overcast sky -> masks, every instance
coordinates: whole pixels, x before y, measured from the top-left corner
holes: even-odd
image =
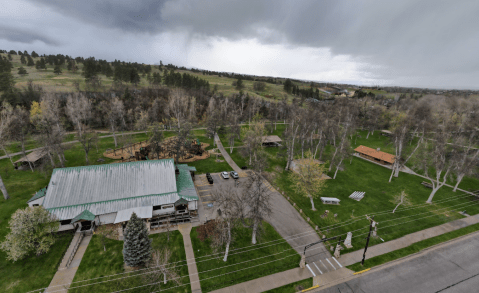
[[[439,88],[464,88],[479,89],[479,1],[405,0],[350,1],[254,0],[231,1],[225,0],[194,1],[188,0],[88,0],[76,1],[54,0],[3,0],[0,11],[0,49],[36,51],[41,54],[65,54],[73,56],[94,57],[111,61],[115,59],[141,63],[158,64],[160,60],[182,66],[221,71],[365,85],[391,85]]]

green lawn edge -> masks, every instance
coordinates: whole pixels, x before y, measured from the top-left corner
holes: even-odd
[[[299,286],[303,287],[302,288],[301,290],[307,289],[312,287],[313,285],[313,278],[310,278],[303,280],[292,283],[273,289],[266,291],[262,292],[265,293],[288,293],[301,292],[296,288]]]
[[[471,233],[479,230],[479,223],[478,223],[453,231],[434,237],[424,240],[418,242],[404,248],[400,249],[378,256],[370,258],[365,260],[365,264],[363,267],[359,262],[346,267],[356,272],[366,269],[374,267],[385,263],[396,260],[415,253],[419,252],[424,249]]]

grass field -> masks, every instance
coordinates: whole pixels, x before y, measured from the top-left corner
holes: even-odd
[[[471,215],[479,213],[479,207],[477,199],[458,192],[454,193],[450,187],[444,186],[436,194],[432,204],[424,204],[431,191],[420,184],[424,179],[414,175],[402,173],[390,183],[388,183],[391,170],[356,157],[345,162],[345,171],[339,171],[336,179],[328,181],[320,196],[335,197],[341,200],[341,205],[323,205],[318,197],[314,200],[317,211],[312,211],[309,198],[299,195],[291,188],[292,184],[289,178],[289,172],[283,172],[286,164],[285,157],[278,157],[279,148],[265,148],[268,158],[269,166],[266,171],[271,175],[270,179],[295,202],[319,229],[328,236],[342,235],[344,240],[346,232],[353,231],[353,248],[342,252],[346,253],[364,247],[364,234],[368,232],[369,223],[365,215],[369,215],[383,211],[392,211],[396,205],[394,197],[404,191],[408,194],[408,198],[413,206],[402,206],[393,214],[389,212],[378,215],[374,218],[378,223],[378,235],[386,241],[398,238],[407,234],[445,223],[463,217],[457,212],[465,210]],[[387,137],[383,136],[377,131],[366,140],[366,131],[358,131],[360,137],[353,137],[352,148],[362,145],[393,153],[393,149]],[[479,187],[479,180],[472,178],[463,179],[459,187],[468,190]],[[247,163],[247,159],[241,156],[236,148],[231,156],[236,163],[241,166]],[[355,191],[366,191],[366,196],[359,202],[348,198]],[[327,146],[323,160],[327,159],[332,147]],[[324,218],[320,217],[327,209],[330,215]],[[370,245],[383,242],[378,239],[373,239]],[[337,217],[332,216],[337,213]]]
[[[301,292],[301,290],[307,289],[312,287],[313,283],[313,278],[309,278],[304,280],[292,283],[278,288],[266,291],[263,293],[290,293]]]
[[[251,244],[251,230],[243,227],[236,229],[235,241],[230,248],[230,252],[227,262],[223,262],[223,258],[224,254],[220,253],[215,258],[203,257],[214,253],[210,245],[210,240],[206,240],[202,243],[197,237],[197,231],[194,227],[191,233],[191,237],[201,284],[202,292],[209,292],[243,282],[297,267],[299,266],[300,257],[282,237],[268,224],[264,223],[264,232],[257,245],[271,241],[277,240],[273,246],[259,248]]]
[[[38,70],[33,67],[22,65],[20,61],[21,55],[12,55],[12,65],[15,67],[11,70],[15,80],[15,88],[21,88],[26,87],[29,80],[33,80],[34,84],[42,86],[43,90],[49,91],[62,92],[76,91],[76,84],[78,82],[80,90],[86,90],[85,78],[81,75],[83,64],[77,64],[79,70],[74,73],[67,70],[66,65],[62,66],[62,72],[59,76],[53,72],[54,66],[47,65],[47,70]],[[243,92],[253,96],[261,97],[267,100],[281,99],[285,97],[290,101],[294,98],[292,95],[285,92],[282,84],[273,84],[267,83],[264,91],[258,92],[253,89],[253,85],[254,81],[244,80],[243,83],[244,85]],[[176,72],[183,73],[187,73],[208,81],[210,84],[210,91],[216,85],[219,92],[225,95],[237,94],[239,91],[231,84],[236,80],[228,77],[220,77],[217,75],[205,75],[186,70],[176,70]],[[108,78],[104,75],[100,74],[101,86],[105,88],[110,88],[113,83],[113,78]],[[149,86],[149,82],[145,76],[140,75],[140,81],[136,88],[145,88]],[[18,75],[18,67],[24,66],[28,74],[24,76]],[[158,66],[152,66],[152,74],[159,71]],[[301,89],[310,85],[300,84]],[[40,58],[33,58],[34,62],[40,59]],[[1,56],[8,55],[2,53]],[[134,85],[129,85],[131,89]]]
[[[101,241],[100,236],[94,235],[86,251],[69,292],[77,293],[88,292],[109,292],[127,289],[147,284],[154,283],[154,280],[149,279],[147,274],[142,274],[146,270],[124,274],[121,274],[125,272],[123,264],[123,241],[107,239],[106,246],[108,250],[104,251]],[[182,287],[171,281],[164,285],[147,286],[127,291],[132,292],[149,292],[159,290],[163,292],[192,292],[189,283],[188,269],[185,262],[186,258],[184,248],[182,235],[177,231],[172,231],[170,235],[170,240],[168,243],[166,233],[156,234],[150,235],[153,250],[160,250],[166,247],[172,252],[170,263],[177,263],[178,272],[181,277]],[[100,279],[92,280],[88,279],[104,277]],[[114,274],[120,274],[116,276],[107,277]],[[93,284],[101,281],[104,283]]]

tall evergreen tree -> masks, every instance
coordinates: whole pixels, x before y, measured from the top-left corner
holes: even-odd
[[[0,56],[0,91],[6,92],[14,87],[14,79],[11,70],[13,66],[12,65],[6,58],[1,58]]]
[[[291,93],[293,86],[294,85],[290,79],[287,79],[284,84],[284,89],[287,93]]]
[[[143,220],[137,217],[136,213],[133,213],[126,227],[124,234],[124,246],[123,251],[124,261],[127,266],[134,267],[138,267],[143,266],[147,264],[151,257],[151,244],[152,240],[148,238],[149,233]]]
[[[32,57],[28,56],[27,57],[27,66],[30,66],[31,67],[35,65],[35,64]]]
[[[58,75],[62,73],[62,71],[59,65],[56,65],[54,69],[54,73]]]
[[[39,56],[34,50],[33,52],[32,50],[31,57],[35,58],[39,57]]]

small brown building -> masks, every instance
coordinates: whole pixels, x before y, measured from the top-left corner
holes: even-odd
[[[39,166],[47,155],[48,154],[46,150],[45,149],[41,149],[32,152],[25,156],[14,162],[15,168],[15,169],[20,170],[28,170],[30,167],[30,163],[33,169],[34,168],[38,166]]]
[[[269,136],[263,136],[262,139],[262,145],[265,146],[280,146],[282,141],[280,137],[276,135],[271,135]]]
[[[379,149],[377,150],[364,146],[361,145],[355,149],[356,154],[357,154],[363,158],[379,163],[383,165],[390,166],[394,163],[395,159],[395,156],[381,151]]]

